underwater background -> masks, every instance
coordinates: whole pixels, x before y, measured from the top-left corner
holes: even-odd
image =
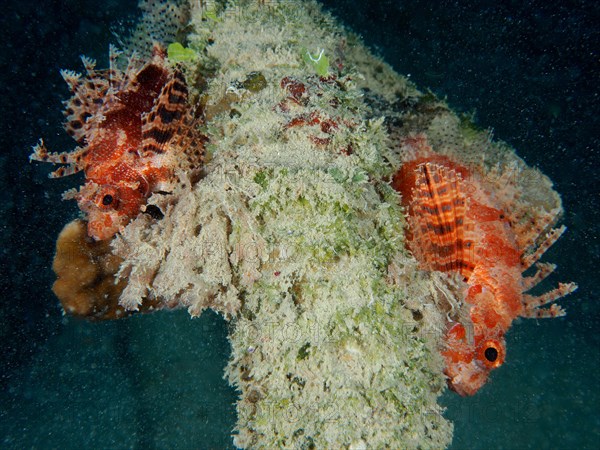
[[[0,448],[231,448],[230,430],[234,426],[236,393],[221,376],[229,355],[226,323],[210,311],[191,321],[186,311],[158,313],[115,322],[89,323],[64,316],[50,288],[54,278],[51,268],[55,239],[63,225],[78,215],[75,202],[61,202],[60,193],[78,184],[72,179],[47,181],[47,167],[27,163],[30,149],[42,135],[56,148],[71,149],[74,144],[62,129],[62,102],[69,93],[59,73],[60,68],[80,69],[79,54],[86,54],[106,66],[108,45],[116,42],[113,31],[126,30],[136,15],[136,0],[22,2],[5,0],[0,20],[7,37],[0,55],[1,125],[2,239],[0,329],[1,345]],[[467,1],[322,1],[323,5],[356,33],[400,73],[408,74],[421,90],[430,89],[457,110],[475,114],[477,124],[494,130],[494,136],[511,144],[525,161],[550,177],[563,198],[567,233],[544,256],[559,267],[549,282],[576,281],[580,290],[562,301],[568,317],[551,320],[520,320],[507,334],[508,360],[476,396],[462,399],[450,391],[441,398],[455,427],[453,449],[504,448],[599,448],[600,436],[600,304],[598,300],[600,237],[599,81],[600,6],[594,1],[565,2]]]

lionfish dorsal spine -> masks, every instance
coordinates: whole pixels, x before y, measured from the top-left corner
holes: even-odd
[[[188,111],[188,92],[184,77],[179,70],[175,70],[171,78],[158,95],[151,110],[142,116],[142,136],[141,157],[147,157],[164,153],[168,144],[172,144],[172,139],[178,132],[183,123],[186,118]]]

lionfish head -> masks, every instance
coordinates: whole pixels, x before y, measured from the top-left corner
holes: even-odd
[[[88,235],[96,240],[103,240],[111,238],[137,216],[146,199],[145,188],[140,182],[134,183],[128,183],[124,182],[116,183],[99,184],[88,180],[75,196],[81,210],[86,214],[88,225]]]
[[[505,357],[505,343],[502,337],[492,335],[475,336],[473,343],[468,341],[472,340],[467,338],[464,326],[457,322],[448,332],[448,338],[443,355],[446,361],[445,374],[448,378],[448,387],[462,396],[472,396],[487,382],[490,372],[503,364]]]

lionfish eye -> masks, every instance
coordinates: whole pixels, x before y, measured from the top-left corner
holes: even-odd
[[[498,357],[498,352],[496,348],[492,347],[488,347],[484,352],[485,358],[490,362],[495,362]]]
[[[476,349],[476,361],[483,367],[489,369],[494,369],[501,366],[503,364],[505,357],[505,352],[504,345],[501,341],[494,339],[487,339]]]
[[[116,210],[119,206],[119,193],[114,187],[110,186],[102,186],[94,199],[96,206],[102,210]]]

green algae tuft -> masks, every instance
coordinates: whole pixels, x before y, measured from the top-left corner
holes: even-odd
[[[170,43],[167,49],[167,54],[169,59],[176,62],[186,61],[190,61],[195,58],[196,55],[194,51],[188,48],[184,48],[183,45],[178,42]]]

